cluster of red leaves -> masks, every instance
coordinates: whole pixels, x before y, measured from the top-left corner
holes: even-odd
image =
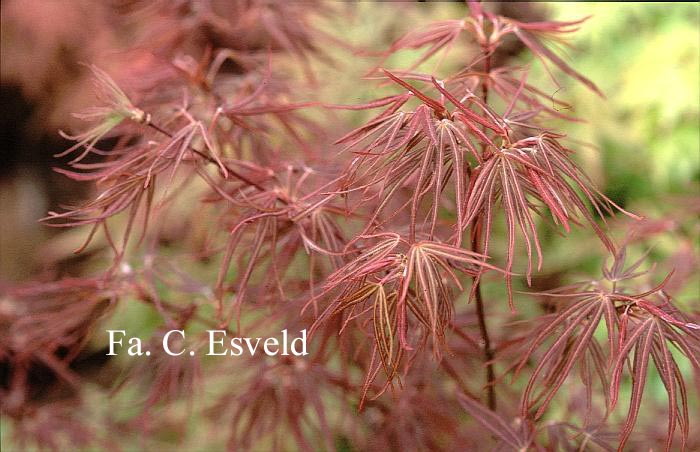
[[[323,104],[330,110],[383,110],[336,141],[341,156],[327,152],[325,124],[312,121],[304,110],[322,103],[297,99],[293,81],[272,69],[279,55],[293,58],[313,82],[310,58],[325,59],[320,49],[332,40],[311,26],[309,5],[296,2],[252,1],[223,6],[216,2],[131,2],[122,13],[140,23],[152,23],[137,40],[135,55],[147,49],[156,55],[133,72],[145,75],[128,96],[103,70],[92,68],[104,105],[79,116],[93,123],[62,156],[75,155],[62,172],[72,179],[95,182],[99,193],[84,205],[49,214],[45,221],[57,227],[92,226],[85,244],[113,250],[112,266],[97,280],[57,282],[34,315],[9,320],[11,332],[40,321],[50,333],[37,349],[16,343],[1,352],[13,362],[12,379],[23,392],[21,359],[39,360],[68,382],[79,381],[55,360],[56,346],[81,351],[95,324],[94,311],[109,292],[111,305],[130,299],[151,305],[164,322],[149,340],[156,345],[162,331],[194,325],[222,329],[233,335],[275,333],[281,329],[310,328],[311,356],[271,362],[256,356],[242,364],[219,363],[203,372],[199,358],[159,355],[129,369],[119,388],[141,386],[142,410],[129,424],[147,433],[166,428],[152,412],[183,398],[191,403],[207,380],[222,383],[206,413],[218,423],[224,415],[230,427],[229,449],[255,448],[264,443],[283,450],[292,442],[305,451],[320,437],[329,451],[341,439],[363,448],[453,448],[494,436],[508,449],[581,449],[589,442],[610,450],[610,438],[602,426],[616,404],[627,364],[631,362],[632,397],[618,445],[624,447],[637,421],[650,360],[655,364],[669,398],[668,450],[678,426],[684,439],[689,436],[688,396],[679,354],[699,371],[697,321],[677,310],[661,285],[636,291],[630,283],[642,261],[624,269],[624,248],[618,250],[600,222],[621,209],[595,187],[577,163],[565,136],[547,127],[552,119],[570,119],[543,90],[528,83],[528,68],[491,66],[503,42],[515,38],[548,68],[552,66],[600,95],[594,84],[571,67],[551,48],[584,21],[526,23],[494,14],[471,2],[466,18],[438,23],[395,40],[383,57],[411,48],[423,51],[408,69],[370,71],[398,93],[359,105]],[[530,286],[545,257],[540,236],[544,222],[563,234],[575,227],[590,228],[616,260],[600,280],[547,292],[546,297],[566,302],[534,320],[533,331],[516,338],[516,327],[500,335],[499,356],[515,374],[531,371],[524,395],[496,380],[486,321],[501,300],[484,301],[479,285],[488,274],[504,280],[507,296],[502,303],[515,313],[513,279]],[[575,367],[579,367],[587,396],[584,425],[540,420]],[[453,75],[416,72],[431,58],[456,46],[463,38],[475,56]],[[162,249],[167,236],[192,253],[195,262],[217,262],[220,270],[195,279]],[[496,385],[503,400],[523,400],[514,424],[495,411]],[[602,419],[594,420],[593,387],[596,377],[609,394]],[[359,398],[360,412],[352,422],[336,404]],[[187,343],[201,351],[207,344],[206,332],[192,332]],[[486,387],[470,375],[479,365],[488,367]],[[608,334],[608,352],[597,342],[596,332],[603,323]],[[464,427],[457,419],[463,409],[478,422]],[[524,279],[519,276],[516,256],[525,248]],[[497,217],[505,222],[505,236],[495,233]],[[488,393],[490,410],[477,401],[484,390]],[[107,136],[117,138],[109,150],[101,149]],[[139,241],[129,239],[141,223]],[[503,260],[490,258],[502,248]]]
[[[700,323],[678,310],[664,289],[671,275],[655,286],[643,291],[633,290],[640,285],[637,280],[649,272],[638,271],[646,256],[625,268],[626,249],[622,248],[614,257],[614,261],[610,268],[603,268],[604,279],[566,287],[546,293],[562,303],[555,313],[545,316],[546,327],[539,323],[530,334],[522,338],[522,344],[526,349],[515,371],[516,375],[532,359],[535,351],[551,339],[545,354],[536,357],[537,363],[522,398],[521,415],[526,416],[535,408],[534,419],[540,418],[575,366],[579,366],[582,382],[586,387],[589,415],[593,403],[594,385],[596,378],[601,383],[598,389],[605,394],[607,411],[611,412],[618,402],[623,373],[630,362],[633,382],[629,409],[620,440],[620,448],[624,447],[636,423],[647,378],[647,370],[650,359],[654,363],[668,395],[669,415],[666,449],[671,449],[675,429],[680,425],[683,449],[689,432],[689,416],[686,384],[673,350],[690,363],[694,373],[700,378]],[[607,352],[600,345],[594,334],[603,322],[607,333]],[[541,391],[534,391],[539,384]]]

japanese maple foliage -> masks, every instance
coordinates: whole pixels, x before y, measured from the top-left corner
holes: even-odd
[[[495,66],[502,44],[516,40],[552,79],[569,77],[599,97],[604,94],[556,49],[587,20],[525,22],[491,13],[479,3],[469,3],[462,16],[406,33],[368,63],[367,77],[358,83],[381,85],[394,93],[356,105],[340,105],[332,99],[303,98],[297,84],[318,84],[314,62],[329,62],[327,48],[344,44],[314,26],[315,3],[250,1],[238,2],[132,2],[122,13],[134,20],[158,25],[144,28],[133,51],[158,55],[133,72],[149,75],[121,88],[106,71],[91,65],[101,104],[77,116],[89,123],[85,131],[69,136],[76,144],[57,156],[70,158],[58,171],[71,178],[95,184],[97,195],[81,205],[50,212],[44,221],[53,227],[89,227],[78,253],[88,250],[112,256],[98,275],[54,281],[40,289],[12,288],[7,341],[3,340],[0,355],[11,364],[9,387],[3,390],[3,412],[17,421],[16,434],[47,448],[60,448],[62,431],[73,444],[104,444],[113,432],[139,430],[148,435],[168,430],[162,413],[183,401],[188,415],[173,414],[169,422],[184,422],[193,412],[227,432],[228,449],[366,449],[419,450],[477,448],[495,441],[502,450],[554,450],[623,449],[640,429],[644,390],[651,378],[659,378],[667,396],[665,449],[685,448],[693,429],[691,401],[700,388],[700,326],[697,313],[682,313],[666,289],[669,278],[648,271],[645,259],[626,264],[628,240],[618,245],[605,222],[616,215],[638,222],[642,216],[625,211],[596,187],[577,160],[577,144],[555,129],[558,122],[582,120],[563,112],[564,103],[530,81],[528,66]],[[79,410],[36,436],[36,413],[44,408],[31,397],[30,366],[45,366],[80,394],[81,376],[71,365],[115,307],[134,303],[150,305],[160,321],[150,340],[156,343],[167,329],[188,329],[187,341],[200,354],[205,354],[208,328],[246,336],[309,328],[310,356],[206,360],[157,354],[146,364],[123,365],[114,398],[133,387],[143,395],[135,418],[87,425]],[[576,227],[594,236],[611,263],[591,280],[546,291],[528,290],[548,257],[543,234],[568,234]],[[347,110],[373,112],[363,124],[341,131],[331,119]],[[392,56],[405,50],[418,51],[406,67],[386,67]],[[275,68],[280,58],[291,59],[303,74],[297,78]],[[449,74],[442,67],[459,48],[461,67]],[[533,315],[532,300],[547,299],[546,308]],[[486,282],[504,289],[495,297],[482,289]],[[41,341],[33,341],[27,325],[42,329]],[[185,261],[207,268],[189,275]],[[324,5],[323,14],[341,13]]]

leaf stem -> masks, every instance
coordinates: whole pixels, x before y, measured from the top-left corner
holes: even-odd
[[[221,163],[228,173],[246,184],[255,188],[261,192],[267,192],[266,188],[255,182],[226,165]],[[219,162],[215,159],[201,151],[191,146],[187,146],[193,153],[218,166]],[[173,138],[173,134],[163,128],[149,121],[145,125],[170,138]],[[288,201],[279,195],[276,198],[284,204],[288,204]]]
[[[480,333],[483,344],[484,359],[486,366],[487,388],[488,406],[492,411],[496,411],[495,375],[493,364],[494,355],[491,345],[485,317],[485,312],[479,276],[474,276],[473,281],[474,286],[473,290],[476,302],[476,309]],[[488,97],[489,93],[488,84],[491,67],[491,51],[487,42],[482,49],[485,55],[484,64],[484,71],[486,76],[482,83],[482,97],[484,104],[488,105]],[[476,221],[472,236],[471,250],[476,253],[480,252],[481,221]],[[482,144],[482,155],[486,150],[486,144]],[[487,133],[486,128],[483,133]]]
[[[486,368],[488,406],[492,411],[496,411],[495,374],[493,366],[493,360],[494,356],[487,327],[485,316],[485,312],[481,290],[480,279],[478,275],[473,278],[474,289],[474,293],[476,304],[476,310],[481,338],[483,345],[483,351]],[[476,225],[474,234],[473,234],[471,246],[472,251],[479,253],[480,225]]]

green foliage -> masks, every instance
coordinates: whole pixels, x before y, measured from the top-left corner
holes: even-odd
[[[667,192],[686,192],[700,181],[700,129],[700,4],[640,4],[614,3],[584,4],[563,2],[550,5],[555,16],[562,20],[589,15],[593,16],[571,42],[577,50],[572,57],[577,67],[597,82],[608,99],[604,101],[595,98],[578,86],[567,87],[561,94],[577,106],[577,116],[587,119],[587,124],[564,125],[572,136],[592,143],[600,148],[602,175],[616,199],[631,202],[643,198],[663,199]],[[622,193],[620,187],[626,187]]]

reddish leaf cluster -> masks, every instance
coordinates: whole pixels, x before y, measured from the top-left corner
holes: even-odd
[[[243,364],[155,354],[150,360],[126,367],[117,389],[138,388],[141,411],[127,422],[113,419],[107,429],[170,433],[157,411],[185,399],[189,414],[202,401],[206,417],[228,427],[228,449],[310,449],[322,442],[329,451],[345,441],[357,448],[424,449],[479,447],[495,438],[504,449],[583,450],[591,443],[609,451],[615,441],[607,424],[629,374],[631,401],[617,441],[622,450],[638,421],[651,360],[668,395],[667,449],[672,449],[677,429],[685,448],[691,427],[686,364],[700,374],[700,335],[697,314],[681,313],[666,290],[669,279],[651,288],[640,283],[642,260],[625,268],[626,247],[617,247],[608,234],[604,219],[618,212],[637,220],[598,190],[576,162],[575,146],[550,126],[553,120],[575,120],[557,107],[569,107],[528,82],[528,67],[492,67],[505,42],[515,39],[549,70],[554,68],[602,97],[598,88],[551,49],[584,22],[526,22],[497,15],[470,1],[464,18],[439,22],[395,40],[370,75],[396,92],[356,106],[302,98],[296,84],[314,82],[313,60],[327,61],[325,49],[338,41],[315,29],[311,4],[258,1],[234,2],[130,2],[122,7],[125,17],[152,24],[137,37],[131,55],[153,54],[132,71],[143,77],[124,91],[103,71],[91,66],[103,104],[78,116],[93,123],[62,156],[74,157],[60,172],[75,180],[95,182],[97,194],[84,204],[44,218],[53,227],[91,226],[80,252],[91,245],[101,257],[112,255],[111,265],[97,278],[59,281],[40,289],[10,293],[12,308],[27,310],[6,320],[11,340],[0,349],[0,358],[11,363],[11,388],[3,392],[3,409],[26,427],[27,363],[37,361],[77,388],[81,378],[67,368],[84,348],[104,308],[141,302],[154,310],[160,323],[148,341],[156,345],[166,329],[188,330],[187,344],[201,353],[207,344],[207,328],[239,336],[308,328],[312,344],[309,357],[249,358]],[[513,285],[531,286],[546,256],[543,226],[568,235],[574,227],[589,228],[615,260],[600,279],[531,295],[548,299],[547,310],[526,323],[531,329],[521,334],[523,324],[507,325],[495,336],[487,325],[528,302]],[[543,420],[556,395],[569,385],[575,368],[583,384],[570,422]],[[326,116],[306,112],[322,108],[322,112],[382,110],[348,133],[337,132]],[[421,72],[433,57],[445,58],[460,45],[472,56],[455,73]],[[419,50],[419,56],[407,68],[378,70],[389,57],[406,49]],[[285,57],[302,69],[304,82],[275,68]],[[501,382],[510,373],[530,377],[523,389]],[[485,282],[504,288],[502,297],[481,290]],[[212,382],[218,386],[205,396],[199,391]],[[464,410],[476,423],[461,423]],[[485,368],[486,381],[473,370]],[[42,332],[33,338],[28,325]],[[606,332],[607,347],[598,342]]]

